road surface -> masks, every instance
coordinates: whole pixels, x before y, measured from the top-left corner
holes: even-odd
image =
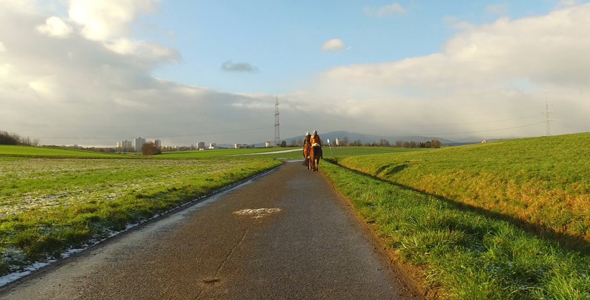
[[[308,171],[300,162],[290,162],[272,172],[159,221],[148,224],[48,268],[22,281],[0,290],[0,299],[421,299],[398,276],[387,259],[378,251],[373,239],[358,221],[344,201],[321,174]]]

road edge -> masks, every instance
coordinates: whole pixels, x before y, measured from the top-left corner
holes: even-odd
[[[320,171],[322,177],[333,189],[338,195],[343,205],[350,213],[367,234],[374,246],[374,250],[385,258],[387,258],[388,266],[393,273],[396,274],[406,288],[416,295],[424,299],[438,299],[436,291],[426,288],[425,279],[423,275],[423,271],[418,267],[407,264],[400,261],[400,257],[396,254],[394,250],[387,246],[384,240],[379,237],[375,227],[364,219],[355,208],[353,203],[348,197],[341,193],[324,173]]]

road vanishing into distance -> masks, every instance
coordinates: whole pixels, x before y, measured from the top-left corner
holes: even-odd
[[[73,257],[62,261],[0,291],[0,299],[421,299],[394,268],[370,234],[357,219],[345,199],[341,198],[321,173],[310,172],[299,162],[289,162],[275,170],[240,186],[204,200],[182,211],[125,233]]]

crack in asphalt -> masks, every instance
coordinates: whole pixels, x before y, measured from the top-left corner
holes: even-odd
[[[235,251],[244,241],[247,234],[251,228],[256,222],[257,219],[253,219],[249,226],[245,229],[241,238],[237,244],[233,246],[227,255],[223,260],[220,265],[217,269],[213,276],[208,279],[204,280],[205,283],[208,283],[208,285],[204,287],[194,299],[194,300],[198,300],[203,295],[205,291],[209,291],[210,289],[214,288],[215,283],[221,281],[217,276],[223,268],[226,263],[230,258]]]

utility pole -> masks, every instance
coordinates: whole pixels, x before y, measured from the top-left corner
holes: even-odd
[[[550,122],[552,121],[550,118],[551,111],[549,111],[549,106],[547,100],[546,101],[546,102],[543,114],[544,116],[544,122],[546,126],[546,136],[550,136]]]
[[[280,131],[279,112],[279,107],[278,96],[276,97],[275,108],[275,144],[278,148],[280,145]]]

